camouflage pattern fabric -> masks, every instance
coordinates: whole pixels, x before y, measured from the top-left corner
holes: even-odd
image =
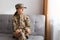
[[[22,14],[20,15],[16,14],[18,15],[14,15],[12,19],[13,27],[13,35],[16,37],[18,37],[19,40],[25,40],[26,38],[24,37],[28,34],[26,28],[29,28],[30,30],[30,24],[29,17]],[[23,31],[21,32],[17,35],[16,35],[15,31],[18,29],[21,29]]]

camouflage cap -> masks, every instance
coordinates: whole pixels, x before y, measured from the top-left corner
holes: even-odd
[[[16,9],[21,8],[28,8],[23,6],[25,5],[23,4],[19,3],[15,5],[15,7]]]

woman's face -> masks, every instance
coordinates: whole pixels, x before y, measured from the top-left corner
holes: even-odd
[[[22,14],[24,9],[22,8],[18,8],[20,9],[17,9],[18,14]]]

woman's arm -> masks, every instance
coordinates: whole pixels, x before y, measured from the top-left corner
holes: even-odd
[[[16,31],[18,26],[16,17],[14,16],[13,15],[12,21],[13,27],[13,31]]]
[[[14,15],[12,21],[13,27],[13,31],[17,33],[21,32],[23,30],[19,29],[19,25],[16,17]]]
[[[26,30],[30,35],[31,33],[30,24],[30,20],[28,16],[26,16],[25,25],[26,23]]]

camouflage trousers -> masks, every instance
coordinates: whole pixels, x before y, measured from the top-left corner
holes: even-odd
[[[14,32],[13,35],[15,36],[16,40],[27,40],[26,35],[29,35],[24,33],[25,32],[21,32],[17,34]]]

